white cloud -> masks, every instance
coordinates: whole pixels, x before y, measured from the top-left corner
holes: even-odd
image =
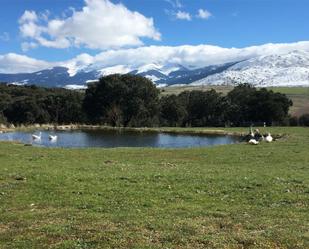
[[[0,40],[6,42],[8,42],[10,40],[10,36],[9,33],[5,32],[4,31],[1,35],[0,33]]]
[[[173,8],[182,8],[183,6],[180,0],[164,0],[167,2],[172,5]]]
[[[60,48],[67,48],[73,46],[77,47],[84,46],[94,49],[106,49],[133,46],[138,46],[143,44],[141,38],[145,37],[156,40],[160,40],[160,34],[156,29],[152,18],[148,18],[137,12],[130,11],[123,4],[114,4],[108,0],[85,0],[85,6],[79,11],[73,10],[71,16],[62,18],[53,19],[49,19],[47,14],[38,15],[36,12],[26,10],[19,21],[21,35],[25,38],[29,39],[32,43],[47,47]]]
[[[32,72],[52,67],[57,64],[48,62],[41,60],[34,59],[26,56],[13,53],[8,53],[10,54],[0,55],[0,72],[3,73],[15,73],[28,72]]]
[[[206,19],[206,20],[210,18],[212,15],[208,10],[204,9],[199,9],[198,12],[197,17],[202,19]]]
[[[37,32],[37,25],[34,23],[31,22],[23,24],[20,28],[21,33],[23,37],[35,37]]]
[[[309,52],[309,41],[302,42],[275,44],[272,43],[259,46],[254,46],[242,48],[223,48],[218,46],[206,45],[191,46],[187,45],[174,47],[168,46],[153,46],[125,49],[104,51],[94,56],[87,54],[82,54],[68,61],[56,62],[50,62],[38,60],[21,55],[13,54],[0,55],[0,73],[32,72],[47,68],[54,66],[65,66],[70,69],[69,73],[74,74],[79,69],[89,70],[96,69],[101,69],[105,67],[113,67],[119,65],[124,65],[132,69],[147,64],[153,63],[160,64],[177,63],[190,68],[197,68],[212,65],[239,61],[263,55],[280,54],[285,54],[297,50],[305,51]]]
[[[177,19],[190,21],[191,20],[191,16],[190,13],[182,11],[178,10],[180,11],[177,11],[177,13],[175,13],[176,20]]]
[[[38,19],[38,17],[35,11],[29,11],[27,9],[21,17],[20,16],[19,23],[23,24],[21,23],[30,22],[36,22]]]
[[[35,48],[39,45],[37,43],[33,42],[23,42],[21,45],[22,51],[26,52],[31,49]]]

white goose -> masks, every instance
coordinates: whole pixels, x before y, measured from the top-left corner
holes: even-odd
[[[265,138],[265,141],[270,143],[271,142],[273,141],[273,138],[269,132]]]
[[[49,140],[52,141],[56,141],[57,139],[57,135],[49,135]]]
[[[254,139],[250,139],[248,142],[249,144],[253,145],[257,145],[260,143],[258,141]]]
[[[40,135],[32,134],[32,138],[35,140],[41,140],[41,132],[38,134]]]
[[[251,125],[250,127],[250,132],[249,133],[252,138],[254,138],[254,133]]]

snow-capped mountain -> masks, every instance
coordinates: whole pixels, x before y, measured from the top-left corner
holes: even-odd
[[[67,85],[84,85],[87,80],[96,79],[99,77],[99,73],[96,71],[84,72],[86,71],[81,71],[72,76],[71,77],[68,71],[68,68],[62,67],[56,67],[44,70],[32,73],[12,74],[0,74],[0,82],[12,83],[17,84],[33,84],[41,86],[50,87],[63,87]]]
[[[179,64],[154,64],[146,64],[136,68],[133,68],[127,65],[118,65],[95,69],[95,65],[90,65],[86,67],[80,68],[77,70],[72,67],[56,67],[32,73],[12,74],[0,74],[0,82],[4,82],[18,84],[34,84],[47,87],[63,87],[80,89],[82,86],[86,86],[86,84],[94,81],[103,76],[117,73],[124,74],[131,73],[129,74],[144,76],[151,80],[159,86],[163,86],[175,84],[187,84],[215,73],[221,72],[230,66],[231,63],[217,66],[211,66],[198,69],[192,69],[190,70]]]
[[[99,77],[117,73],[124,74],[129,73],[146,77],[153,81],[157,86],[165,86],[177,84],[208,85],[226,85],[242,83],[249,83],[258,86],[309,86],[309,52],[297,50],[284,54],[280,53],[253,57],[239,62],[232,62],[219,65],[213,65],[201,67],[186,67],[182,65],[173,63],[152,63],[144,64],[134,67],[130,65],[124,64],[105,66],[97,64],[68,64],[32,73],[10,74],[0,74],[0,82],[4,82],[18,84],[36,84],[41,86],[54,87],[83,88],[90,82],[96,81]]]
[[[249,83],[258,86],[309,86],[309,53],[304,51],[293,51],[286,54],[276,54],[265,56],[261,56],[253,58],[237,63],[221,73],[211,75],[192,83],[192,85],[227,85],[241,83]]]

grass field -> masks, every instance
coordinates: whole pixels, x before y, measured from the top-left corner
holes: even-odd
[[[214,89],[218,92],[220,92],[224,94],[224,95],[226,94],[234,88],[231,86],[206,86],[208,85],[202,86],[193,86],[187,85],[189,86],[174,86],[166,87],[161,89],[163,95],[174,94],[178,94],[184,91],[200,90],[207,91],[213,89]]]
[[[276,92],[280,92],[285,94],[293,101],[293,105],[290,109],[290,113],[293,115],[299,116],[305,113],[309,113],[309,87],[274,87],[270,89]]]
[[[102,149],[98,148],[84,149],[54,149],[33,147],[4,142],[0,143],[0,248],[169,248],[292,248],[309,248],[309,128],[269,128],[273,134],[284,133],[288,135],[276,142],[254,146],[243,144],[227,145],[208,148],[180,149],[130,148]],[[227,129],[231,131],[247,131],[247,129]],[[195,132],[204,129],[191,129]]]
[[[290,109],[290,114],[294,116],[299,116],[305,113],[309,113],[309,87],[269,87],[268,89],[285,94],[293,101],[293,105]],[[167,87],[162,89],[162,93],[163,95],[172,94],[178,94],[184,91],[201,90],[207,91],[208,90],[214,89],[219,92],[220,92],[225,95],[226,94],[234,88],[230,86],[181,86],[179,87]]]

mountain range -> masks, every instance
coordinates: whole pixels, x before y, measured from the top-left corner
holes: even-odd
[[[96,80],[100,77],[116,73],[124,74],[129,73],[146,77],[153,81],[159,87],[165,86],[189,84],[194,85],[233,85],[241,83],[249,83],[256,86],[309,86],[309,52],[300,50],[296,50],[283,54],[277,54],[254,56],[248,59],[217,65],[211,65],[204,67],[186,67],[182,65],[173,63],[162,64],[158,63],[145,64],[135,68],[129,65],[114,65],[106,67],[100,67],[99,65],[91,64],[77,68],[69,68],[65,66],[59,66],[31,73],[0,74],[0,82],[24,85],[25,84],[35,84],[40,86],[53,87],[78,88],[84,88],[88,83]]]

